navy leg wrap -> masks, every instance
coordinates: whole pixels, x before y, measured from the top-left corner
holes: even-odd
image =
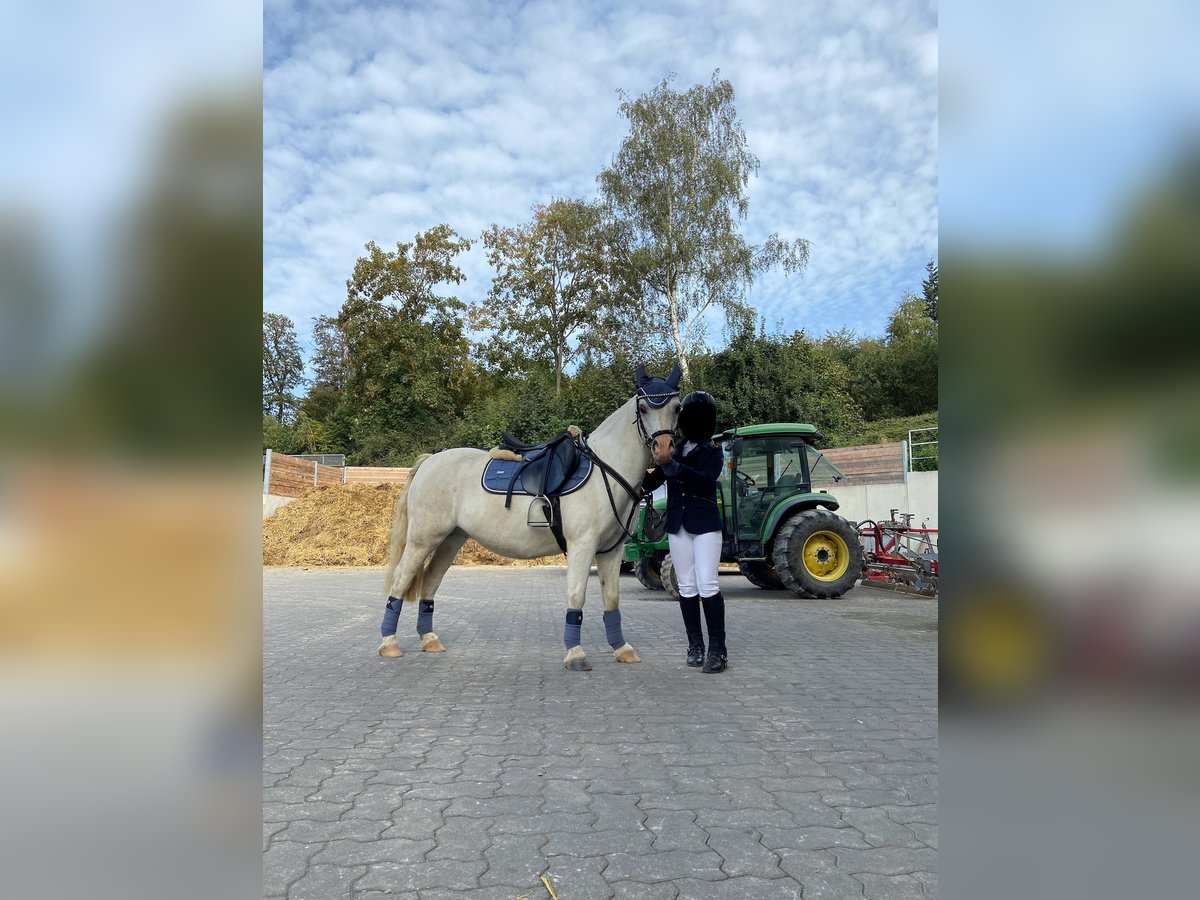
[[[568,649],[580,645],[581,641],[581,626],[583,615],[582,610],[568,609],[566,613],[566,622],[564,632],[564,641],[565,645]]]
[[[385,611],[381,627],[381,635],[384,637],[395,635],[397,631],[399,614],[402,608],[403,600],[396,598],[390,596],[385,606]]]
[[[615,650],[626,644],[622,633],[620,609],[603,612],[603,618],[607,639],[611,647]]]
[[[417,631],[419,635],[427,634],[433,630],[434,599],[425,599],[420,601],[417,625]]]

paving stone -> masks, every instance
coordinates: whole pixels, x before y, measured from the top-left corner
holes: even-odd
[[[679,897],[688,900],[800,900],[803,890],[801,884],[793,879],[787,877],[771,880],[754,877],[737,877],[719,881],[709,882],[686,879],[678,882]]]
[[[366,873],[355,885],[358,891],[378,891],[392,894],[426,889],[465,890],[477,888],[477,880],[487,868],[486,862],[469,862],[445,860],[412,864],[388,863],[369,866]]]
[[[391,820],[375,820],[354,818],[337,820],[331,822],[312,820],[296,820],[287,825],[279,838],[302,843],[323,843],[343,839],[358,841],[377,840],[391,824]]]
[[[709,828],[708,847],[718,853],[724,861],[721,867],[728,876],[756,875],[768,879],[782,877],[784,873],[778,867],[779,857],[761,843],[756,832],[751,829],[727,829]]]
[[[307,870],[302,878],[292,884],[287,894],[288,900],[350,900],[352,896],[352,886],[355,881],[367,872],[365,866],[344,867],[318,864],[314,862]]]
[[[839,866],[851,874],[868,873],[886,875],[902,874],[917,871],[935,870],[937,855],[936,851],[929,848],[920,848],[882,847],[869,850],[841,849],[836,851]]]
[[[653,836],[653,846],[656,851],[681,850],[704,853],[708,848],[708,832],[695,823],[696,815],[690,811],[656,811],[647,815],[644,826]]]
[[[792,816],[795,826],[824,826],[836,828],[844,824],[840,812],[822,800],[822,795],[815,793],[795,793],[780,791],[774,794],[775,801]]]
[[[442,585],[438,630],[451,652],[386,661],[376,656],[379,571],[264,570],[264,896],[344,896],[423,900],[509,900],[545,894],[537,875],[547,871],[564,900],[796,896],[802,884],[805,898],[937,894],[936,603],[860,587],[838,601],[801,601],[783,592],[761,592],[737,577],[724,579],[734,666],[719,679],[706,678],[683,665],[677,607],[625,577],[621,581],[626,632],[644,659],[638,667],[615,664],[603,640],[593,579],[583,635],[594,670],[584,675],[562,671],[560,642],[565,576],[561,569],[455,569]],[[915,625],[888,624],[875,612],[884,606]],[[410,617],[401,644],[417,650]]]
[[[547,839],[542,836],[510,835],[495,835],[484,855],[488,864],[487,869],[480,879],[480,886],[521,884],[535,885],[547,866],[546,859],[541,850]]]
[[[862,896],[864,884],[839,867],[836,858],[829,851],[812,851],[783,849],[779,851],[780,867],[803,886],[804,900],[844,900]]]
[[[833,828],[821,826],[810,826],[802,828],[779,828],[771,826],[764,826],[759,829],[762,842],[767,848],[774,849],[787,848],[803,850],[820,850],[838,847],[846,847],[867,849],[871,846],[857,829],[851,827]]]
[[[445,824],[446,818],[445,811],[450,804],[445,801],[411,800],[402,803],[390,816],[392,824],[382,835],[383,838],[401,837],[418,840],[431,838],[436,831]]]
[[[908,875],[883,876],[864,873],[855,877],[863,883],[865,897],[869,900],[927,900],[928,896],[925,892],[925,887],[921,880]]]
[[[552,833],[543,851],[549,856],[592,857],[603,857],[618,853],[638,854],[648,852],[651,848],[651,842],[654,835],[649,830],[619,831],[576,833]]]
[[[912,823],[907,826],[915,835],[918,840],[936,850],[938,849],[938,826],[921,823]]]
[[[669,883],[646,884],[642,882],[632,881],[617,881],[611,883],[613,900],[675,900],[680,896],[676,885]]]
[[[290,884],[304,875],[308,867],[308,859],[319,849],[312,846],[293,842],[275,840],[263,854],[263,895],[283,895]]]
[[[896,823],[880,808],[848,807],[840,811],[846,822],[861,832],[866,841],[873,846],[918,847],[919,843],[915,834],[909,827]]]
[[[307,801],[298,803],[263,803],[263,822],[288,822],[300,819],[307,819],[323,821],[334,821],[351,808],[351,803],[330,803],[326,801]]]
[[[604,875],[610,880],[620,880],[625,879],[648,882],[668,881],[686,878],[720,879],[725,877],[720,868],[723,859],[714,851],[709,850],[702,853],[695,853],[683,851],[665,851],[642,855],[633,855],[621,853],[611,855]]]
[[[326,843],[321,851],[312,858],[312,864],[328,864],[338,866],[350,866],[384,862],[413,863],[420,862],[434,845],[433,841],[416,841],[405,839],[370,840],[368,841],[336,840]]]
[[[612,889],[602,874],[608,863],[604,858],[583,858],[576,856],[547,855],[545,873],[560,898],[575,900],[609,900],[613,895]],[[535,890],[532,897],[538,896]]]
[[[445,820],[445,824],[437,830],[433,837],[436,846],[425,857],[430,860],[449,859],[472,860],[483,859],[484,851],[491,845],[491,839],[488,833],[489,820],[461,817],[453,817]]]
[[[593,794],[590,810],[597,817],[592,829],[598,831],[630,829],[637,830],[642,828],[646,813],[638,807],[638,798],[634,796]]]

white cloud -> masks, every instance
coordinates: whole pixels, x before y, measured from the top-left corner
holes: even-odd
[[[812,263],[803,276],[769,275],[749,295],[769,323],[819,334],[846,325],[861,333],[880,333],[903,291],[918,289],[925,260],[937,250],[937,13],[927,5],[710,3],[646,11],[630,0],[615,6],[534,2],[517,9],[505,4],[443,3],[422,10],[267,7],[264,89],[264,306],[291,316],[306,339],[311,316],[334,313],[344,298],[345,281],[366,240],[389,246],[443,221],[474,241],[489,224],[525,221],[532,205],[555,196],[594,196],[596,174],[611,158],[625,132],[616,91],[643,94],[673,70],[678,88],[708,80],[715,67],[733,83],[751,149],[762,161],[744,230],[755,243],[773,232],[813,241]],[[485,296],[491,272],[478,245],[461,260],[469,281],[456,290],[468,300]]]

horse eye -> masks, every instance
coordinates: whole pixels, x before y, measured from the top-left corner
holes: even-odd
[[[675,408],[675,413],[678,414],[681,410],[681,404],[676,403]]]
[[[643,403],[639,403],[639,412],[643,414],[647,413],[647,406]]]

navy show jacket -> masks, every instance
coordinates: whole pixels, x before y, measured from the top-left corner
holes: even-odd
[[[709,442],[696,446],[684,457],[682,446],[678,446],[670,462],[657,466],[645,475],[642,483],[645,490],[653,490],[665,482],[667,486],[667,532],[677,534],[681,527],[693,535],[722,530],[722,522],[716,499],[718,481],[724,460],[721,448]]]

